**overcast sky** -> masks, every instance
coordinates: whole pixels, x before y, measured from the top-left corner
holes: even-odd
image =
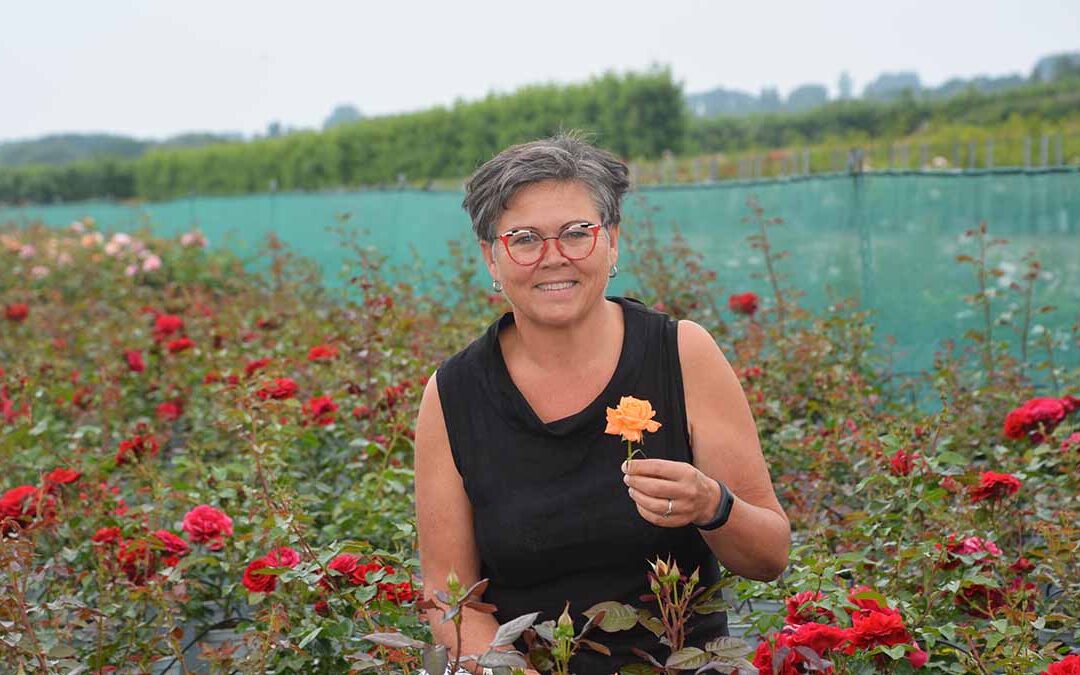
[[[837,0],[833,2],[745,0],[564,1],[457,0],[428,2],[186,0],[182,2],[0,0],[0,139],[9,140],[59,132],[111,132],[155,139],[192,130],[262,133],[274,119],[293,127],[318,127],[337,103],[352,103],[368,115],[414,110],[540,82],[577,82],[607,70],[643,69],[653,62],[667,64],[690,94],[720,86],[756,92],[772,84],[783,94],[802,83],[823,83],[834,93],[841,70],[849,70],[856,92],[883,71],[915,70],[925,84],[936,85],[955,75],[1027,73],[1041,55],[1080,48],[1080,3],[1076,0],[969,1]]]

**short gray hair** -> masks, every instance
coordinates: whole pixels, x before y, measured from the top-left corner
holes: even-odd
[[[512,146],[504,150],[481,166],[465,185],[466,195],[461,206],[469,213],[478,240],[492,242],[495,238],[495,226],[514,194],[523,187],[546,180],[579,181],[586,185],[603,220],[602,225],[618,224],[621,219],[621,199],[629,187],[629,172],[627,166],[610,152],[597,148],[585,141],[579,132],[566,132],[549,138]]]

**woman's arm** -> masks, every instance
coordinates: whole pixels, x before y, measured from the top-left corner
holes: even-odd
[[[415,489],[421,571],[425,598],[433,598],[437,590],[447,591],[446,580],[450,572],[454,571],[465,589],[479,580],[480,563],[473,530],[471,505],[452,457],[436,381],[437,372],[428,380],[420,405],[415,432]],[[463,613],[462,630],[462,653],[476,655],[486,652],[498,628],[496,620],[490,615],[466,608]],[[454,650],[457,643],[453,622],[441,623],[441,610],[428,610],[427,616],[437,642]]]
[[[788,565],[790,545],[790,527],[788,519],[776,497],[751,411],[738,377],[708,331],[694,322],[683,320],[678,325],[678,341],[686,404],[695,467],[708,476],[722,481],[736,497],[728,522],[717,530],[699,531],[721,563],[729,570],[744,577],[765,581],[778,578]],[[715,482],[707,481],[710,498],[691,523],[704,523],[713,518],[720,500],[720,491]]]
[[[694,464],[661,460],[634,460],[627,468],[626,483],[642,517],[658,526],[671,527],[706,523],[714,517],[722,494],[714,479],[724,482],[736,499],[727,523],[715,531],[698,530],[720,562],[735,575],[768,582],[775,579],[787,568],[790,545],[790,524],[775,495],[750,408],[737,377],[711,335],[702,327],[690,321],[679,321],[678,344]]]

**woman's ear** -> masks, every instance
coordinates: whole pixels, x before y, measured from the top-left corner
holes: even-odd
[[[608,226],[608,235],[610,239],[609,258],[609,266],[616,264],[618,257],[618,243],[620,228],[619,224],[616,223]]]
[[[493,280],[498,280],[497,271],[494,259],[494,247],[492,242],[480,241],[479,243],[484,260],[485,263]]]

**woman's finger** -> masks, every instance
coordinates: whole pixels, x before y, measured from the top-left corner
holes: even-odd
[[[629,487],[649,496],[660,498],[686,498],[690,496],[691,486],[685,483],[666,479],[635,475],[626,475],[623,482]]]
[[[648,512],[651,522],[656,522],[651,519],[661,519],[665,521],[673,521],[681,518],[684,511],[685,504],[680,503],[679,499],[670,499],[671,510],[668,514],[669,499],[665,498],[658,498],[643,494],[631,488],[628,492],[631,498],[638,505],[639,513],[643,511]],[[658,522],[655,524],[673,524],[667,522],[663,523]]]
[[[692,469],[693,465],[685,462],[657,459],[636,459],[623,463],[623,469],[625,474],[637,476],[646,476],[676,480],[686,475],[688,468]]]

